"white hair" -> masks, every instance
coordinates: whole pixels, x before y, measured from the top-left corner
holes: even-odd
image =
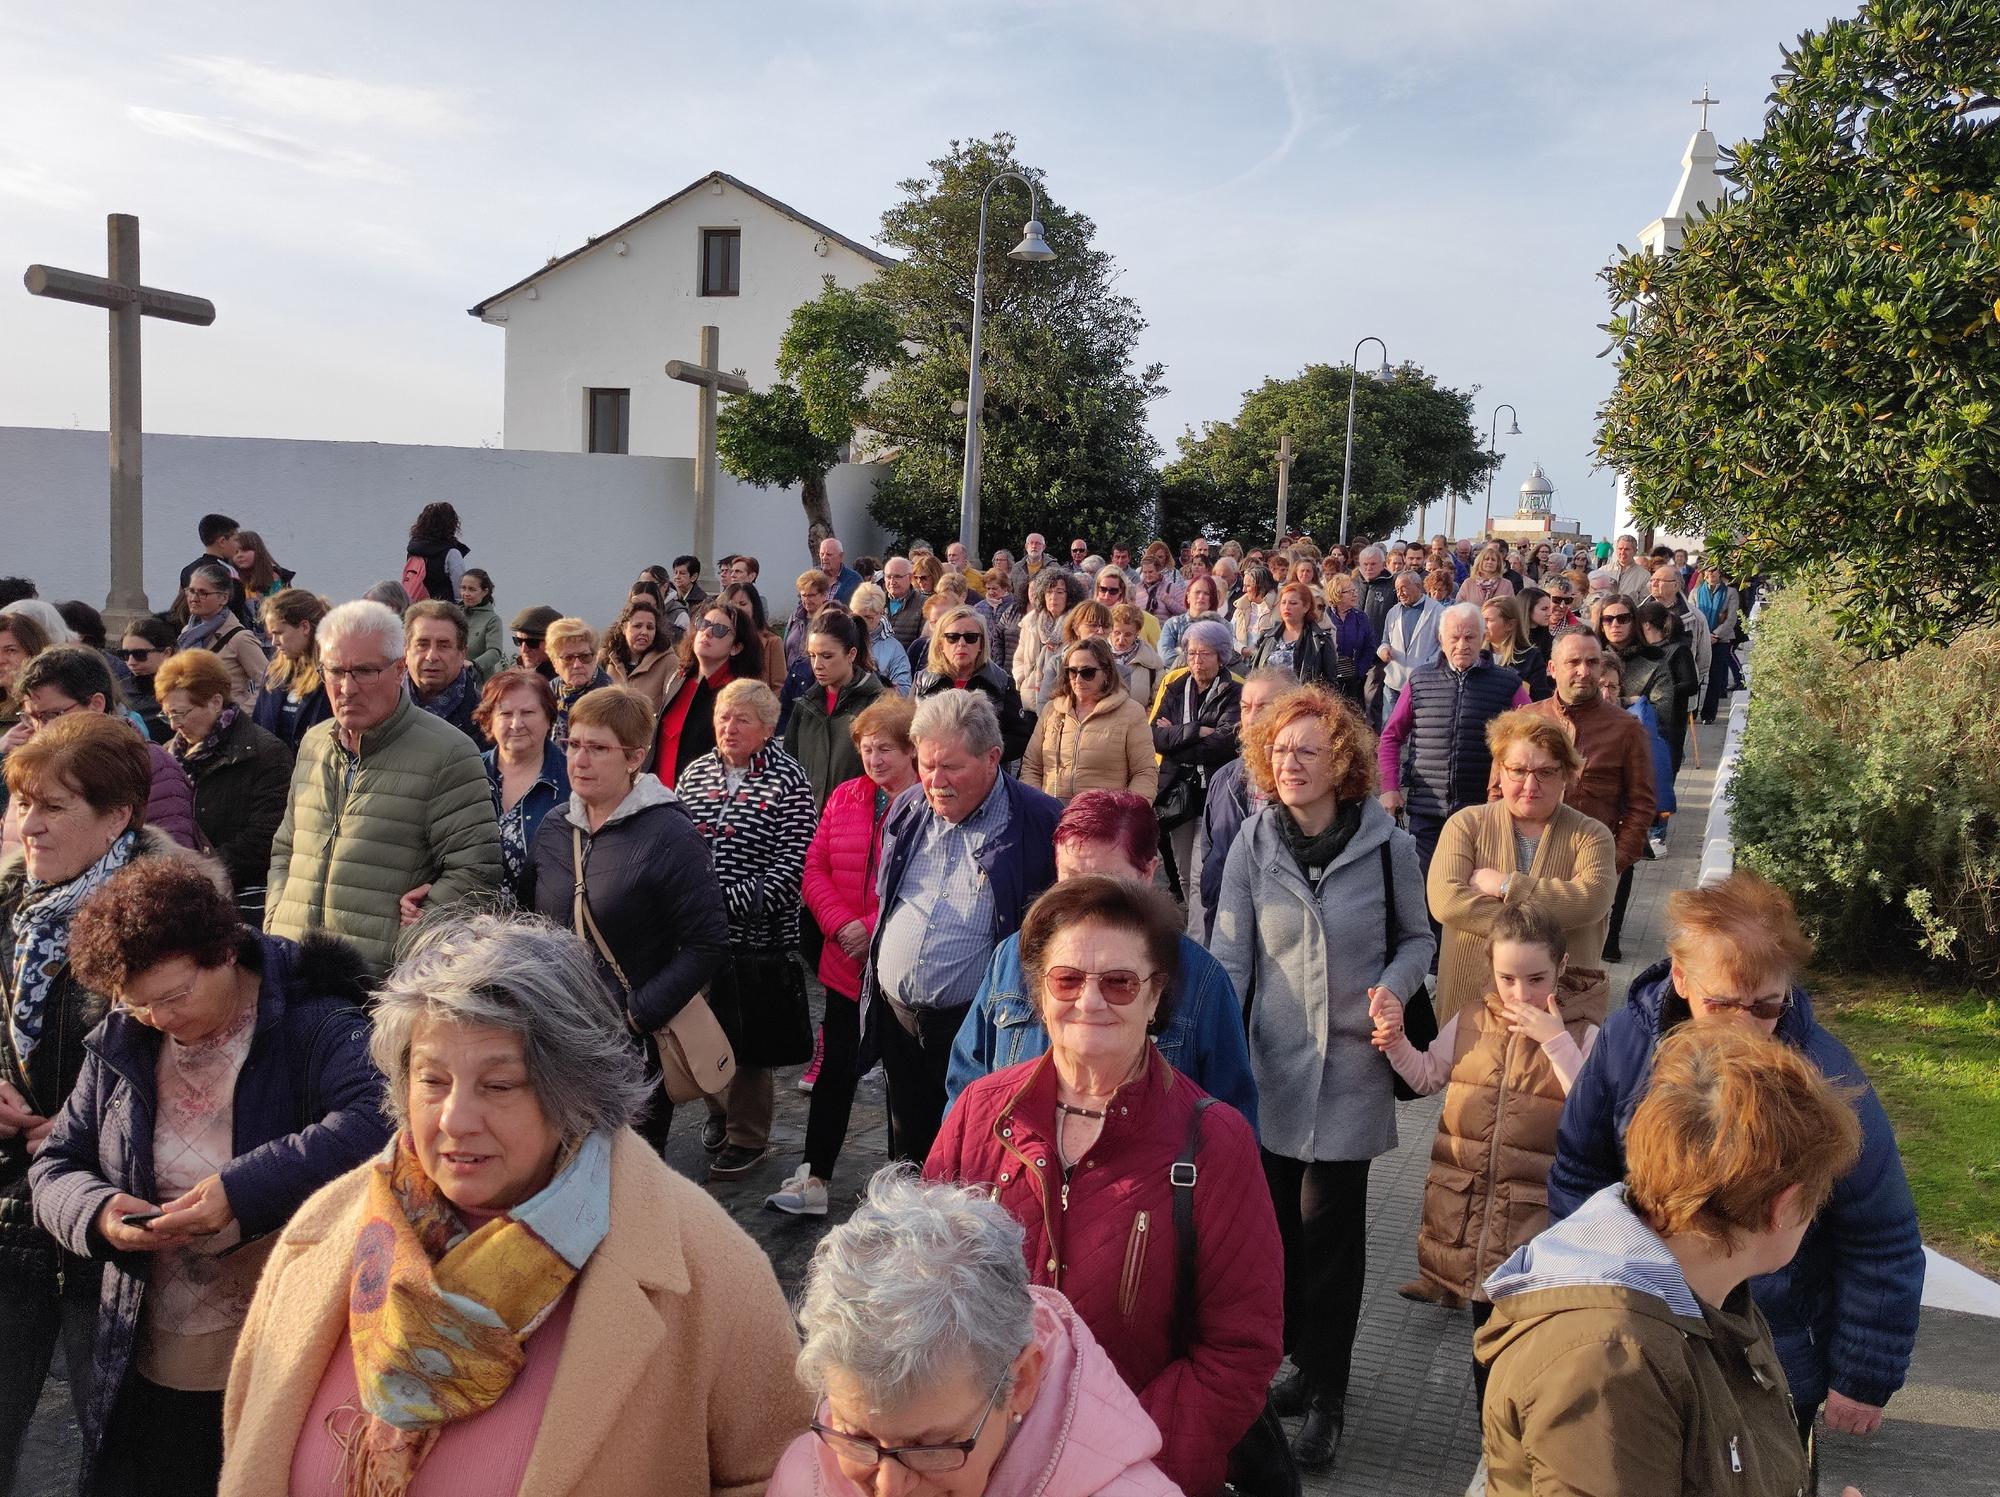
[[[1372,555],[1379,561],[1386,561],[1386,551],[1380,544],[1370,544],[1362,549],[1357,559]]]
[[[73,643],[78,638],[68,626],[54,605],[40,598],[23,598],[6,605],[0,612],[27,618],[38,626],[51,647]]]
[[[916,707],[910,731],[912,743],[959,737],[969,755],[978,757],[1003,746],[996,710],[984,693],[954,688],[925,698]]]
[[[800,1380],[814,1393],[824,1393],[829,1372],[838,1371],[856,1384],[869,1407],[894,1413],[915,1396],[966,1375],[983,1390],[998,1385],[1032,1337],[1034,1312],[1023,1252],[1022,1226],[984,1189],[923,1181],[906,1167],[890,1166],[878,1171],[854,1216],[824,1236],[814,1253],[798,1313],[804,1340],[796,1365]]]
[[[1484,631],[1484,624],[1481,606],[1468,601],[1455,603],[1445,608],[1438,621],[1438,630],[1440,637],[1446,626],[1455,620],[1469,624],[1476,634]]]
[[[364,599],[342,604],[330,610],[316,627],[315,638],[323,656],[333,645],[348,642],[360,644],[374,643],[386,659],[400,659],[404,652],[404,629],[398,615],[384,604]]]

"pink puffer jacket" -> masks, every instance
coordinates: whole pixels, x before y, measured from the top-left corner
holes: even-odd
[[[882,815],[877,815],[878,789],[864,774],[843,782],[829,795],[807,854],[802,888],[806,903],[825,938],[817,975],[828,989],[854,999],[861,993],[861,965],[841,948],[834,936],[852,920],[860,919],[872,937],[878,913],[877,876],[888,797],[882,797]]]
[[[1152,1462],[1161,1445],[1159,1432],[1086,1326],[1057,1291],[1039,1286],[1029,1289],[1035,1300],[1035,1336],[1045,1358],[1038,1392],[1017,1433],[988,1476],[983,1497],[1179,1497],[1179,1490]],[[768,1497],[869,1497],[843,1475],[830,1450],[810,1431],[795,1440],[782,1458],[767,1488]]]

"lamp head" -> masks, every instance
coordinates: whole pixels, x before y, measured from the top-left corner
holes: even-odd
[[[1518,421],[1514,419],[1510,419],[1510,426],[1508,435],[1513,436],[1517,436],[1522,434],[1521,430],[1518,425]]]
[[[1382,383],[1391,383],[1394,379],[1394,372],[1385,355],[1381,364],[1373,373],[1372,377]]]
[[[1019,245],[1009,252],[1009,258],[1024,262],[1047,262],[1056,258],[1055,252],[1046,244],[1042,222],[1032,219],[1025,225],[1022,239]]]

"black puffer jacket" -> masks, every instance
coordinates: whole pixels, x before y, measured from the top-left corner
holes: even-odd
[[[212,754],[192,761],[180,755],[178,739],[175,753],[194,785],[195,820],[229,875],[243,920],[255,928],[262,927],[272,842],[286,810],[294,754],[281,740],[255,723],[249,713],[239,712]]]
[[[595,833],[589,832],[580,796],[546,815],[538,828],[520,902],[572,930],[577,876],[573,831],[583,825],[583,878],[590,913],[631,989],[629,998],[617,975],[591,942],[594,958],[608,990],[621,999],[639,1030],[649,1033],[665,1025],[709,982],[730,948],[725,898],[706,843],[682,801],[650,774],[642,774],[624,801]]]
[[[1302,684],[1320,684],[1338,688],[1339,660],[1337,645],[1331,632],[1319,624],[1307,623],[1293,647],[1291,668]],[[1254,647],[1251,668],[1261,668],[1267,664],[1282,642],[1283,627],[1282,622],[1273,624],[1258,637]]]
[[[1191,809],[1198,815],[1205,802],[1206,783],[1212,773],[1237,755],[1242,684],[1233,676],[1220,674],[1203,693],[1185,669],[1168,674],[1160,689],[1158,710],[1150,726],[1155,750],[1160,755],[1159,794],[1162,800],[1182,778],[1194,776],[1198,785]],[[1202,728],[1215,730],[1205,736]]]
[[[989,659],[966,683],[966,688],[987,695],[992,702],[999,720],[1003,746],[1002,763],[1011,763],[1024,754],[1034,732],[1038,716],[1024,707],[1019,692],[1005,671]],[[943,673],[924,669],[913,680],[912,699],[920,699],[958,687],[955,679]]]
[[[109,1009],[107,1001],[77,984],[66,963],[57,977],[44,1009],[41,1038],[24,1068],[15,1051],[6,1020],[13,1003],[11,919],[20,902],[27,878],[23,853],[17,850],[0,865],[0,980],[0,1077],[18,1090],[40,1117],[57,1117],[74,1088],[85,1059],[84,1039]],[[0,1276],[14,1283],[40,1281],[52,1290],[66,1257],[56,1243],[33,1222],[27,1177],[31,1158],[24,1138],[0,1139]],[[142,829],[135,857],[197,857],[157,829]]]

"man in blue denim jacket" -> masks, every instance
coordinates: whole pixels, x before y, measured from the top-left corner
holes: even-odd
[[[1239,1111],[1256,1128],[1257,1096],[1248,1056],[1241,1005],[1229,976],[1205,949],[1183,935],[1170,1004],[1173,1018],[1155,1043],[1163,1057],[1205,1091]],[[998,945],[954,1044],[947,1080],[947,1111],[966,1086],[983,1075],[1042,1056],[1049,1048],[1048,1034],[1025,984],[1017,933]],[[1054,833],[1057,882],[1096,873],[1152,886],[1158,861],[1158,825],[1152,806],[1142,797],[1125,791],[1095,790],[1079,794],[1067,805]]]

